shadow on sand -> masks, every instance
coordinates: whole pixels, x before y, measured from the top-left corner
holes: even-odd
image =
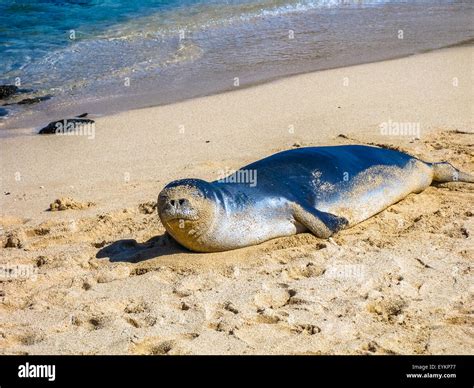
[[[157,258],[161,256],[182,253],[191,253],[174,241],[169,235],[165,234],[163,235],[154,237],[143,243],[139,243],[133,239],[125,239],[116,241],[109,245],[104,247],[98,251],[96,258],[109,258],[111,262],[125,262],[136,263],[150,259]]]

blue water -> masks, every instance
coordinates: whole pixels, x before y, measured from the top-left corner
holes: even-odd
[[[145,16],[150,13],[197,3],[197,1],[177,1],[143,0],[139,1],[119,0],[71,0],[67,1],[49,0],[20,0],[16,1],[0,0],[0,54],[2,59],[0,63],[0,73],[5,73],[11,70],[20,69],[32,61],[53,51],[69,45],[73,42],[70,38],[71,30],[76,30],[76,39],[93,39],[112,26],[130,19]]]
[[[338,1],[330,0],[308,1],[292,1],[208,0],[65,0],[0,0],[0,74],[23,68],[33,61],[54,51],[68,46],[77,41],[89,39],[121,37],[120,31],[109,30],[127,21],[148,16],[154,14],[163,15],[163,20],[157,18],[153,33],[157,34],[170,28],[186,27],[199,12],[206,13],[211,17],[205,21],[209,23],[219,23],[218,17],[222,16],[221,23],[236,17],[271,14],[282,14],[289,11],[304,10],[317,7],[329,7],[337,5]],[[361,4],[380,4],[388,1],[372,1],[360,1]],[[213,15],[212,10],[221,12]],[[71,39],[72,31],[76,35]]]
[[[473,2],[469,0],[258,0],[103,0],[20,0],[16,1],[0,0],[0,84],[16,84],[33,92],[9,100],[9,116],[0,125],[10,127],[25,125],[24,116],[36,123],[85,110],[99,114],[136,107],[162,104],[232,88],[234,78],[238,76],[243,86],[291,74],[389,58],[437,48],[473,38]],[[52,99],[30,106],[14,105],[21,98],[51,94]],[[404,40],[397,39],[396,34],[399,29],[405,30]]]

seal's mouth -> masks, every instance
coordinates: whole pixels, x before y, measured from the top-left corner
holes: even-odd
[[[162,220],[167,222],[183,220],[188,221],[196,221],[199,219],[198,215],[193,213],[194,212],[181,212],[169,211],[165,210],[160,212],[160,216]]]

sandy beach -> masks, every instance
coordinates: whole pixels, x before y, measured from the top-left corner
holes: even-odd
[[[222,253],[200,254],[189,252],[165,236],[154,206],[159,192],[170,180],[189,177],[214,180],[223,173],[279,151],[296,147],[343,144],[368,144],[394,147],[427,161],[448,161],[462,170],[474,173],[474,137],[473,46],[465,45],[392,60],[287,77],[273,82],[173,104],[96,117],[94,131],[88,136],[38,136],[29,127],[17,131],[15,136],[1,137],[1,227],[0,352],[4,354],[474,354],[473,282],[474,186],[464,183],[441,184],[409,197],[374,217],[325,241],[306,233],[273,240],[257,246]],[[48,210],[57,199],[71,198],[73,202],[59,202],[59,211]]]

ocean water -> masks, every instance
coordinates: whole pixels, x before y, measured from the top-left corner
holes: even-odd
[[[80,113],[105,114],[127,109],[163,104],[246,86],[293,74],[392,58],[444,47],[474,38],[473,22],[474,8],[472,0],[259,0],[102,0],[0,0],[0,84],[17,84],[30,91],[5,102],[10,104],[0,108],[9,113],[0,120],[0,128],[7,129],[25,126],[39,126],[53,120]],[[15,105],[21,98],[50,95],[50,100],[31,105]]]

